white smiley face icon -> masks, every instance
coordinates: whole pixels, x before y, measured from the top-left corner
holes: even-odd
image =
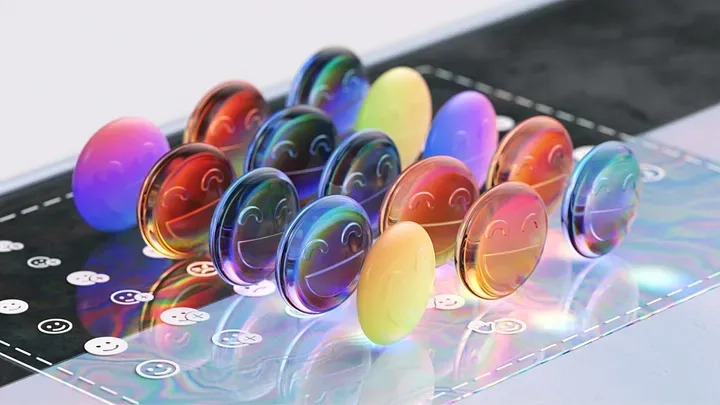
[[[508,318],[502,318],[494,321],[495,325],[495,331],[500,334],[509,335],[520,333],[527,329],[527,325],[522,321],[518,319]]]
[[[174,307],[166,310],[162,312],[160,318],[164,323],[175,326],[184,326],[193,325],[198,322],[206,321],[210,318],[209,314],[205,312],[196,310],[197,309],[186,307]]]
[[[159,253],[149,246],[145,246],[142,250],[142,253],[147,257],[155,259],[164,259],[165,257]]]
[[[40,332],[47,334],[60,334],[68,332],[72,329],[73,325],[70,321],[64,319],[58,318],[52,318],[40,322],[37,327]]]
[[[18,299],[6,299],[0,301],[0,314],[9,315],[13,315],[22,313],[26,311],[30,306],[25,301]]]
[[[434,303],[433,307],[442,310],[452,310],[460,308],[465,305],[465,299],[459,295],[451,294],[440,294],[433,297]]]
[[[220,347],[227,348],[237,348],[259,343],[262,341],[262,336],[257,334],[248,332],[238,329],[227,329],[214,334],[211,339],[214,344]]]
[[[91,286],[97,283],[103,283],[109,281],[109,276],[102,274],[96,273],[92,271],[87,271],[84,270],[71,273],[66,277],[67,282],[72,285],[79,286]]]
[[[495,322],[489,321],[491,322],[486,322],[479,319],[470,322],[467,326],[467,328],[475,332],[482,334],[491,334],[495,333],[496,329]]]
[[[144,378],[153,379],[162,379],[171,377],[179,373],[180,369],[179,365],[173,361],[161,359],[155,359],[151,360],[148,360],[141,363],[136,366],[136,373]]]
[[[107,336],[109,337],[98,337],[90,340],[85,343],[84,348],[88,353],[99,356],[108,356],[120,354],[128,348],[127,342],[120,338]]]
[[[260,282],[255,284],[237,285],[233,287],[235,293],[239,295],[250,297],[257,297],[266,296],[272,294],[276,290],[276,286],[272,281],[268,280],[264,280]]]
[[[141,302],[146,302],[150,301],[155,297],[150,293],[143,293],[137,290],[131,289],[127,289],[123,290],[119,290],[111,294],[110,299],[113,302],[120,305],[132,305],[137,304]]]

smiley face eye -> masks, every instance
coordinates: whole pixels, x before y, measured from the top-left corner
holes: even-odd
[[[208,132],[217,135],[223,135],[227,136],[232,134],[235,132],[236,128],[235,124],[231,117],[224,115],[215,118],[212,122]]]
[[[288,204],[288,199],[283,197],[275,206],[274,213],[275,222],[279,229],[284,229],[285,225],[289,222],[291,212],[292,212]]]
[[[607,177],[602,177],[598,179],[597,180],[593,186],[593,193],[594,195],[598,195],[602,193],[609,193],[610,191],[610,183]]]
[[[423,203],[427,208],[431,210],[435,208],[435,198],[433,194],[429,192],[418,192],[409,200],[408,207],[411,210],[416,210]]]
[[[252,108],[247,114],[244,119],[244,126],[246,130],[255,130],[259,127],[263,120],[262,112],[257,108]]]
[[[388,178],[397,174],[397,161],[389,154],[383,154],[379,160],[376,166],[376,177],[380,179],[384,179]]]
[[[499,233],[503,236],[507,236],[506,229],[508,225],[506,221],[502,220],[495,220],[490,222],[486,228],[485,233],[485,238],[491,238]]]
[[[532,156],[523,156],[519,161],[514,164],[514,171],[519,171],[523,170],[531,172],[535,171],[534,170],[535,162],[535,158]]]
[[[181,201],[187,201],[189,198],[189,194],[188,190],[181,186],[174,186],[166,191],[163,195],[161,203],[163,207],[170,207],[174,203]]]
[[[334,97],[330,92],[329,86],[324,84],[319,86],[312,89],[309,97],[309,101],[311,105],[322,105],[322,103],[332,101]]]
[[[347,177],[345,179],[343,183],[342,190],[344,195],[350,195],[350,191],[355,187],[356,188],[361,189],[367,186],[367,181],[363,173],[357,172],[353,172]]]
[[[460,209],[466,212],[470,204],[472,198],[469,190],[461,187],[455,190],[451,195],[448,201],[448,206],[452,208]]]
[[[564,150],[563,146],[558,144],[554,146],[551,150],[548,155],[548,164],[558,167],[563,165],[566,160],[566,154]]]
[[[522,232],[529,231],[540,228],[539,227],[539,225],[537,221],[537,214],[535,213],[531,213],[527,215],[522,224],[521,230]]]
[[[311,155],[315,156],[320,154],[320,150],[324,150],[325,154],[329,154],[332,150],[332,145],[331,140],[329,136],[324,134],[322,134],[313,139],[310,145],[309,151]]]
[[[360,242],[362,242],[363,235],[363,231],[361,226],[356,222],[352,222],[345,226],[341,235],[341,243],[344,245],[349,245],[352,236],[356,239],[360,238]]]
[[[633,191],[636,187],[637,176],[633,173],[632,173],[628,175],[627,175],[623,182],[623,190],[626,191],[632,189]]]
[[[224,181],[225,177],[221,170],[217,168],[212,168],[206,172],[203,176],[201,180],[201,190],[206,191],[210,190],[214,182],[218,189],[221,187]]]
[[[293,159],[297,157],[296,146],[294,142],[287,140],[276,143],[271,150],[271,157],[274,159],[278,159],[284,152]]]
[[[318,250],[321,254],[326,255],[329,250],[329,246],[324,240],[320,239],[313,239],[305,245],[301,253],[302,260],[309,260]]]
[[[245,225],[252,218],[257,223],[261,223],[263,220],[263,216],[262,212],[258,207],[254,206],[248,206],[243,209],[240,213],[237,221],[239,225]]]
[[[358,76],[355,69],[350,69],[344,75],[341,83],[344,91],[350,91],[360,84],[362,80]]]

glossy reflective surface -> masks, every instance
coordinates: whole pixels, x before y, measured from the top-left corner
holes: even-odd
[[[358,289],[357,308],[359,321],[365,335],[373,342],[379,344],[388,344],[396,342],[408,335],[419,321],[425,311],[426,305],[431,296],[435,271],[435,261],[432,241],[423,227],[413,222],[401,222],[386,230],[377,240],[370,250],[363,266]]]
[[[432,117],[432,102],[429,88],[423,77],[416,70],[406,67],[396,67],[385,72],[373,82],[359,113],[355,129],[378,129],[388,134],[394,141],[399,151],[403,169],[416,161],[421,154],[429,130]]]
[[[169,152],[158,161],[145,179],[137,206],[138,224],[142,235],[147,244],[159,253],[169,258],[187,258],[207,250],[208,230],[216,204],[234,179],[234,173],[231,164],[222,152],[213,146],[201,143],[184,144]]]
[[[322,171],[335,146],[335,141],[337,133],[334,125],[329,117],[319,109],[307,106],[295,106],[279,111],[271,116],[258,131],[249,148],[245,163],[245,170],[249,171],[261,167],[272,167],[282,171],[289,177],[297,189],[302,207],[314,199],[317,194],[318,185]]]
[[[486,183],[487,189],[508,181],[519,181],[531,185],[542,198],[547,208],[550,212],[560,201],[572,169],[572,142],[567,131],[562,124],[553,118],[545,116],[534,116],[520,123],[503,138],[494,157]]]
[[[229,81],[221,83],[209,91],[198,104],[190,116],[184,135],[184,143],[197,142],[204,142],[217,147],[226,154],[233,166],[237,175],[242,174],[246,151],[258,128],[267,118],[269,114],[269,107],[262,95],[252,84],[241,81]]]
[[[75,206],[82,217],[90,226],[102,231],[119,231],[135,226],[137,222],[136,213],[136,204],[144,178],[157,160],[170,149],[168,142],[161,130],[152,123],[141,118],[125,117],[110,122],[96,132],[87,142],[79,156],[73,173],[72,186]]]
[[[279,289],[287,304],[298,311],[309,314],[323,313],[336,307],[346,300],[356,289],[360,271],[372,241],[372,234],[368,218],[361,206],[350,197],[334,195],[316,200],[301,211],[293,221],[283,236],[278,252],[276,276]]]
[[[470,209],[458,233],[458,243],[455,259],[458,275],[465,286],[475,295],[484,299],[496,299],[504,297],[516,291],[531,275],[540,259],[545,245],[548,229],[547,213],[542,199],[530,186],[519,182],[507,182],[499,185],[483,194],[480,198]]]
[[[469,168],[457,159],[446,156],[436,156],[419,161],[402,173],[386,196],[381,209],[380,228],[381,233],[398,222],[411,221],[419,224],[424,227],[433,242],[437,265],[443,264],[453,256],[457,233],[464,216],[467,211],[479,195],[477,184]]]
[[[581,159],[574,170],[563,200],[562,211],[563,228],[575,249],[585,257],[596,257],[606,254],[618,245],[627,234],[636,216],[639,202],[640,186],[642,177],[639,165],[632,151],[620,142],[610,141],[596,146]]]
[[[455,157],[462,161],[470,168],[478,182],[483,184],[486,180],[490,164],[498,144],[498,132],[496,128],[496,114],[493,106],[486,96],[476,91],[464,91],[454,96],[443,105],[434,117],[422,157],[446,155]]]
[[[222,278],[232,285],[257,283],[265,279],[275,268],[275,258],[279,242],[284,231],[299,209],[297,193],[292,183],[286,175],[276,169],[270,168],[259,168],[248,173],[235,181],[228,189],[216,207],[210,228],[209,243],[211,257]]]
[[[368,215],[375,236],[379,235],[379,216],[382,202],[386,193],[401,172],[399,154],[392,140],[383,132],[376,130],[365,130],[353,134],[339,145],[330,157],[322,175],[319,187],[319,196],[323,196],[336,194],[349,196],[359,202]]]
[[[288,107],[301,104],[309,105],[317,107],[324,111],[331,117],[337,128],[340,136],[347,136],[352,132],[360,107],[370,86],[360,59],[352,51],[344,48],[334,47],[321,50],[306,61],[296,75],[291,86],[286,103]]]

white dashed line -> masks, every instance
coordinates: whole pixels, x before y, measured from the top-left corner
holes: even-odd
[[[2,217],[0,217],[0,223],[8,221],[16,218],[17,215],[13,213],[11,214],[9,214]]]
[[[552,348],[558,345],[556,344],[552,344],[550,345],[545,347],[540,350],[542,352],[543,352]]]
[[[675,149],[670,148],[666,147],[664,147],[659,151],[664,154],[670,157],[676,158],[681,156],[682,154],[681,152]]]
[[[566,343],[568,341],[578,337],[578,334],[573,334],[575,335],[572,335],[566,338],[561,341],[562,343]]]
[[[14,349],[19,352],[26,355],[27,356],[32,356],[31,353],[24,350],[18,347],[15,347]]]
[[[681,288],[679,289],[678,289],[667,294],[667,297],[670,297],[679,293],[683,291],[683,289]]]
[[[95,382],[84,377],[81,376],[77,377],[82,381],[86,383],[91,385],[95,385]]]
[[[415,67],[415,70],[422,74],[428,74],[432,72],[433,71],[433,67],[429,65],[421,65]]]
[[[576,122],[578,125],[588,129],[594,129],[595,125],[596,124],[592,121],[588,120],[584,118],[578,118],[577,117]]]
[[[658,297],[660,298],[656,298],[656,299],[646,303],[647,306],[650,306],[662,300],[662,298]]]
[[[4,346],[8,347],[12,346],[10,344],[2,340],[0,340],[0,344],[4,345]]]
[[[543,114],[550,115],[552,115],[554,111],[553,108],[547,105],[539,103],[535,103],[535,109],[539,112]]]
[[[494,94],[497,98],[507,101],[511,101],[513,98],[513,94],[505,90],[501,89],[495,89]]]
[[[492,86],[486,84],[481,82],[476,82],[474,88],[479,91],[489,95],[493,92],[493,90]]]
[[[594,326],[587,329],[583,331],[583,333],[587,333],[595,329],[599,328],[600,325],[598,324]]]
[[[458,84],[467,87],[471,87],[473,83],[473,81],[469,78],[465,76],[460,75],[456,75],[454,81]]]
[[[575,120],[575,116],[567,112],[560,110],[558,110],[555,115],[558,118],[565,121],[572,122]]]
[[[601,133],[610,136],[616,136],[617,131],[616,130],[611,128],[604,125],[598,125],[597,130]]]
[[[630,142],[635,143],[636,141],[633,137],[628,134],[624,132],[620,132],[618,136],[623,140],[627,142]]]
[[[641,308],[640,306],[637,307],[632,309],[626,312],[625,311],[625,315],[629,315],[642,309]]]
[[[475,392],[471,392],[473,391],[466,393],[459,397],[460,400],[465,399],[473,395],[474,393],[475,395]]]
[[[532,354],[529,354],[518,359],[520,360],[517,361],[523,361],[532,357],[536,354],[534,353],[530,353]]]
[[[456,390],[464,386],[469,384],[469,382],[465,382],[463,383],[462,383],[453,387],[452,386],[452,390]]]
[[[645,147],[652,150],[659,150],[659,146],[656,144],[643,139],[639,141],[641,142],[641,144]]]
[[[689,155],[685,155],[684,158],[685,161],[691,164],[700,165],[702,164],[702,160],[693,156]]]
[[[59,197],[55,197],[55,198],[50,199],[43,202],[42,205],[45,207],[47,207],[58,203],[62,201],[63,200]]]
[[[43,358],[36,356],[36,360],[47,365],[47,366],[51,366],[53,365],[52,363],[48,361]]]
[[[73,193],[71,192],[69,192],[65,194],[65,198],[68,199],[74,198],[73,197]]]
[[[432,399],[436,399],[446,394],[445,392],[442,392],[437,394],[430,398]]]
[[[513,365],[513,362],[509,362],[511,363],[508,363],[504,365],[497,368],[496,367],[496,371],[500,371]]]
[[[74,373],[62,367],[59,367],[58,365],[57,370],[58,370],[69,375],[74,375]]]
[[[21,215],[26,215],[33,212],[37,211],[39,208],[39,206],[38,205],[34,205],[23,209],[20,211]]]
[[[710,170],[715,172],[720,173],[720,166],[717,165],[712,163],[706,163],[706,167]]]
[[[515,103],[519,105],[527,108],[531,108],[533,104],[533,101],[524,97],[520,96],[516,96],[515,99]]]
[[[603,322],[606,324],[612,323],[613,322],[621,318],[619,317],[621,316],[616,316],[614,317],[609,319]]]
[[[472,380],[477,381],[483,378],[487,377],[492,373],[488,372],[486,373],[481,375],[474,378],[474,379]]]
[[[125,396],[122,396],[121,398],[126,401],[134,405],[139,405],[139,402],[136,401],[132,399]]]
[[[451,72],[441,68],[436,68],[434,73],[436,77],[446,80],[451,80],[453,76]]]
[[[716,277],[720,275],[720,271],[715,273],[714,273],[708,276],[707,275],[707,279],[711,279]]]
[[[118,395],[118,393],[104,386],[99,386],[100,389],[104,391],[113,395]]]
[[[694,282],[687,285],[686,288],[691,288],[700,284],[704,281],[702,280],[698,280]]]

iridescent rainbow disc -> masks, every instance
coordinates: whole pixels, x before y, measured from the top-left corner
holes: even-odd
[[[352,131],[361,105],[369,88],[369,83],[360,60],[353,52],[344,48],[334,47],[321,50],[306,61],[294,78],[286,103],[287,107],[303,104],[318,107],[331,117],[341,137],[349,135]]]
[[[372,234],[368,217],[360,205],[354,200],[345,196],[333,195],[318,199],[307,206],[296,216],[283,236],[278,251],[276,270],[277,284],[283,298],[290,307],[307,314],[317,314],[326,312],[338,306],[348,298],[356,289],[362,265],[372,242]]]
[[[581,159],[573,172],[567,189],[564,196],[561,211],[564,231],[575,249],[582,255],[588,257],[597,257],[606,254],[619,244],[629,231],[636,215],[639,201],[641,173],[639,165],[632,151],[621,142],[609,141],[596,146]]]
[[[227,282],[233,285],[254,284],[263,280],[275,269],[275,258],[279,242],[283,233],[299,209],[297,193],[290,179],[276,168],[258,168],[237,179],[228,189],[216,207],[210,227],[209,244],[211,258],[221,277]]]
[[[484,299],[497,299],[507,296],[519,288],[533,272],[542,254],[548,231],[547,211],[541,198],[529,185],[519,182],[508,182],[499,185],[484,193],[469,210],[458,233],[458,243],[455,255],[456,267],[461,281],[475,295]]]

